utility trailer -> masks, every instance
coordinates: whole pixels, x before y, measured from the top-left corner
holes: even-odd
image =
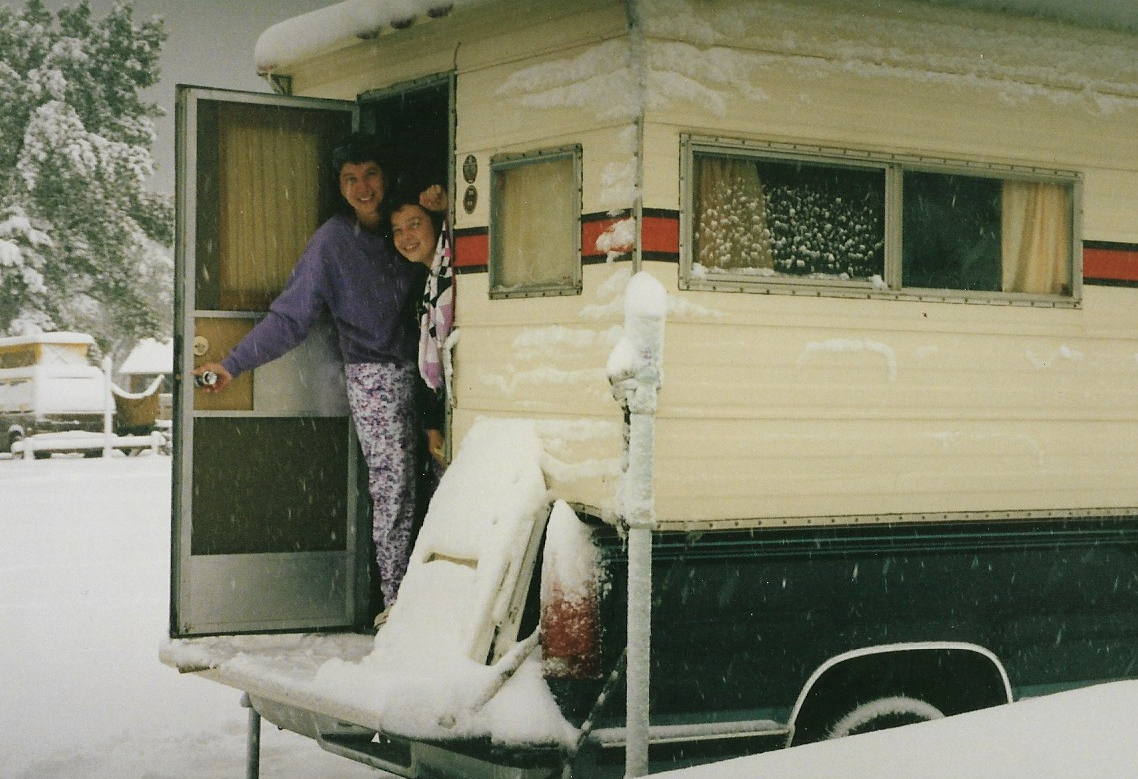
[[[88,354],[96,341],[85,333],[55,332],[43,334],[0,338],[0,438],[0,451],[17,452],[25,439],[39,434],[63,431],[97,431],[103,428],[106,403],[106,379],[99,368],[90,364]]]
[[[256,61],[279,95],[251,95],[188,87],[179,90],[175,472],[171,637],[163,661],[245,691],[253,712],[342,754],[405,776],[631,775],[911,722],[1133,675],[1138,652],[1138,220],[1138,70],[1135,32],[928,2],[600,0],[376,3],[335,4],[265,31]],[[447,430],[454,460],[418,542],[409,579],[423,583],[420,600],[402,598],[378,637],[363,634],[368,596],[367,504],[334,348],[320,332],[295,353],[240,378],[225,396],[204,396],[184,380],[195,364],[221,357],[267,307],[335,193],[320,163],[334,139],[351,127],[377,132],[423,176],[450,184],[459,301]],[[638,301],[629,286],[657,287],[666,308],[666,349],[629,347]],[[483,544],[473,532],[503,512],[508,503],[512,532]],[[519,707],[533,716],[528,730],[501,712]],[[439,673],[404,677],[420,658]],[[447,657],[470,672],[448,677]]]

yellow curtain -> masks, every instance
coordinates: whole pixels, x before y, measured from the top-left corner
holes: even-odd
[[[1004,291],[1038,294],[1062,294],[1071,289],[1071,206],[1068,188],[1060,184],[1008,181],[1003,184],[1002,201],[1002,267]]]
[[[500,289],[570,285],[574,280],[574,272],[578,262],[577,235],[580,229],[573,158],[557,158],[546,161],[527,163],[502,169],[496,176],[497,202],[495,249],[494,287]]]
[[[767,203],[756,165],[753,161],[715,157],[697,157],[695,184],[693,260],[703,267],[722,270],[774,268],[769,230],[767,226]]]
[[[219,165],[220,301],[223,310],[263,310],[278,295],[319,220],[321,123],[267,109],[222,105],[220,109]]]

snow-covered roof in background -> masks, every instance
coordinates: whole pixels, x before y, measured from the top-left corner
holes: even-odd
[[[94,345],[94,338],[88,334],[63,331],[32,335],[15,336],[0,338],[0,346],[6,346],[23,345],[35,343],[58,344],[74,344],[79,343],[89,345]]]
[[[129,375],[165,374],[173,372],[173,341],[169,340],[161,342],[148,338],[141,341],[137,344],[124,361],[118,373]]]
[[[375,38],[388,28],[401,29],[422,20],[446,15],[454,6],[475,4],[486,0],[346,0],[339,3],[286,20],[266,30],[257,40],[254,57],[258,72],[271,73],[307,58],[360,39]],[[1086,26],[1121,30],[1138,33],[1138,3],[1133,0],[990,0],[921,0],[932,4],[953,5],[1059,20]]]

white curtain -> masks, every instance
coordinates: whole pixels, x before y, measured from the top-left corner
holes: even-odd
[[[1002,203],[1002,267],[1004,291],[1038,294],[1063,294],[1071,289],[1071,206],[1068,188],[1060,184],[1008,181],[1003,184]]]
[[[494,287],[499,289],[572,285],[578,260],[577,237],[580,229],[573,159],[566,157],[515,165],[501,170],[495,176],[496,200]]]
[[[219,278],[221,308],[233,310],[264,310],[281,289],[318,224],[319,212],[321,133],[326,131],[322,122],[244,106],[221,105],[220,109],[219,166],[220,259]]]
[[[706,268],[722,270],[765,268],[774,268],[769,231],[767,227],[767,203],[756,165],[753,161],[715,157],[696,157],[693,254],[693,261]]]

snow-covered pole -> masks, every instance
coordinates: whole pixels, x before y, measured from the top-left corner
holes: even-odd
[[[628,605],[627,624],[626,777],[639,777],[648,773],[649,691],[651,629],[652,557],[652,532],[656,525],[653,478],[654,424],[658,391],[662,383],[663,336],[667,305],[667,294],[662,284],[645,271],[633,275],[626,290],[624,334],[610,356],[608,370],[614,396],[623,405],[626,422],[626,454],[619,496],[620,516],[628,531]]]
[[[114,403],[112,387],[112,360],[110,356],[105,356],[102,365],[104,377],[104,432],[103,457],[108,458],[113,454],[113,419]]]

